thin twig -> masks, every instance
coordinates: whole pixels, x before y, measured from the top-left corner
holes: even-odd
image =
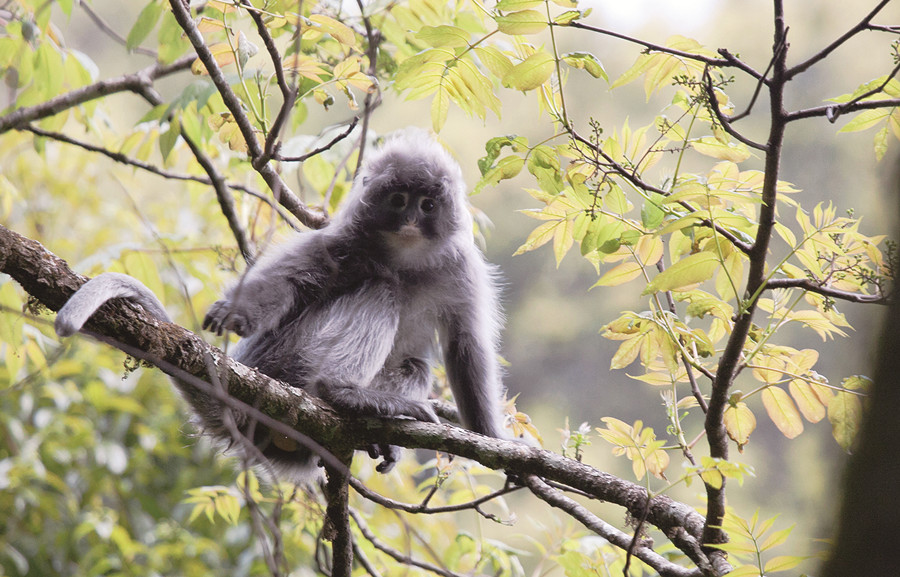
[[[767,149],[765,145],[756,142],[744,136],[732,127],[731,120],[726,117],[719,108],[718,101],[715,92],[711,75],[708,66],[703,70],[704,87],[710,107],[718,122],[726,132],[740,142],[752,148],[765,152]]]
[[[426,498],[422,503],[416,504],[399,502],[379,494],[368,488],[358,479],[350,477],[350,486],[363,497],[385,507],[415,514],[435,514],[473,509],[483,516],[490,519],[495,520],[496,516],[486,513],[480,509],[480,505],[517,490],[522,487],[507,485],[489,494],[467,502],[453,505],[434,507],[428,507]]]
[[[189,181],[212,186],[212,180],[208,177],[199,176],[174,172],[162,169],[152,164],[132,158],[122,153],[116,152],[76,139],[64,134],[45,130],[33,125],[28,125],[21,128],[39,136],[81,148],[90,152],[101,154],[121,164],[138,168],[170,180]],[[293,219],[287,214],[269,197],[242,184],[236,183],[227,183],[229,188],[245,193],[269,205],[289,225],[296,230],[300,230]]]
[[[78,3],[92,21],[105,33],[123,46],[127,46],[127,39],[122,36],[114,29],[107,24],[93,9],[89,3],[85,2]],[[134,53],[157,58],[158,56],[156,51],[139,46],[129,49]]]
[[[355,116],[345,130],[326,144],[318,147],[302,155],[294,157],[286,157],[276,153],[273,159],[285,162],[304,162],[310,158],[330,149],[338,143],[348,137],[355,128],[359,121],[359,117]]]
[[[865,30],[869,27],[869,22],[892,0],[881,0],[878,5],[857,24],[840,37],[816,54],[807,60],[789,69],[785,70],[785,80],[789,81],[794,77],[810,68],[817,63],[824,59],[835,50],[857,34]]]
[[[243,258],[248,265],[252,266],[255,260],[255,251],[237,214],[234,199],[230,191],[225,178],[202,148],[190,135],[184,127],[180,125],[180,135],[191,150],[196,160],[207,174],[214,190],[222,213],[230,228]],[[163,103],[162,97],[154,90],[145,87],[139,92],[151,106],[157,106]]]
[[[369,18],[366,14],[365,7],[362,0],[356,0],[366,31],[366,35],[368,43],[366,53],[369,63],[367,72],[374,84],[367,93],[364,100],[363,121],[360,133],[359,141],[356,173],[358,173],[363,164],[370,119],[372,113],[381,103],[381,90],[376,78],[378,53],[381,40],[381,33],[373,27]]]
[[[698,569],[690,570],[669,561],[645,545],[637,543],[635,539],[599,518],[583,506],[550,486],[545,481],[534,475],[524,475],[523,480],[533,494],[553,507],[560,509],[583,524],[587,528],[608,541],[613,545],[627,551],[630,547],[635,557],[639,559],[657,571],[663,576],[680,577],[699,577],[703,573]],[[701,566],[710,567],[708,559],[691,559]],[[643,508],[648,511],[649,506]]]
[[[351,508],[349,512],[364,538],[365,538],[377,549],[392,558],[399,563],[429,571],[445,577],[462,577],[461,575],[440,567],[418,560],[406,555],[384,543],[369,529],[367,524],[358,512]]]
[[[807,279],[793,279],[786,278],[782,279],[771,279],[765,283],[765,289],[794,288],[798,288],[827,297],[845,301],[857,303],[880,304],[888,304],[888,298],[882,294],[876,294],[870,295],[857,293],[853,293],[832,288],[818,284],[811,280]]]
[[[95,83],[58,96],[34,106],[19,108],[0,118],[0,134],[10,130],[20,128],[34,121],[49,117],[89,101],[120,92],[136,92],[143,87],[150,86],[157,79],[189,69],[195,57],[185,56],[170,64],[155,64],[133,73]]]

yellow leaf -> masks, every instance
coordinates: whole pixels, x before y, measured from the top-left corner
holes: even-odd
[[[790,570],[796,568],[801,563],[807,559],[807,557],[801,556],[776,556],[765,563],[764,569],[766,574],[777,572]]]
[[[788,395],[783,389],[776,387],[769,387],[762,391],[762,400],[769,416],[778,429],[789,439],[793,439],[803,432],[803,422],[793,402]]]
[[[813,423],[818,422],[826,416],[826,409],[810,384],[800,379],[793,379],[789,386],[789,390],[800,411],[807,420]]]
[[[694,149],[701,154],[718,159],[736,162],[740,162],[749,158],[751,154],[747,146],[740,143],[723,143],[712,137],[705,137],[691,142]]]
[[[702,282],[711,278],[719,264],[718,257],[711,252],[701,252],[682,259],[655,277],[644,290],[642,294],[649,294],[662,291],[674,290]]]
[[[540,32],[549,25],[544,14],[535,10],[522,10],[517,12],[513,12],[495,18],[499,30],[505,34],[514,35],[528,35]]]
[[[627,367],[636,359],[641,347],[642,341],[645,340],[643,336],[638,336],[624,341],[612,358],[610,365],[610,369],[621,369]]]
[[[617,265],[605,273],[593,286],[618,286],[626,283],[640,276],[643,269],[639,263],[631,261]]]
[[[431,110],[431,116],[432,126],[435,133],[439,133],[446,121],[449,108],[449,97],[446,91],[440,90],[436,94],[432,101]]]
[[[724,415],[724,422],[728,435],[732,439],[741,447],[748,443],[750,434],[755,430],[757,422],[754,414],[744,402],[738,402],[735,406],[729,405],[726,409]]]
[[[323,14],[314,14],[309,17],[309,20],[315,23],[320,31],[327,33],[340,43],[346,46],[354,46],[356,42],[356,36],[352,29],[341,22]]]
[[[516,90],[525,91],[536,89],[549,79],[555,68],[555,61],[552,56],[545,52],[539,50],[514,67],[501,78],[502,85]]]

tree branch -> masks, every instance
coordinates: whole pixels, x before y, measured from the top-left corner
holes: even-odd
[[[153,164],[138,160],[118,152],[114,152],[102,147],[78,140],[61,133],[43,130],[33,125],[29,125],[20,129],[42,137],[81,148],[90,152],[101,154],[121,164],[134,167],[171,180],[189,181],[212,186],[213,182],[210,178],[188,174],[174,172],[162,169]],[[230,182],[226,185],[232,189],[245,193],[265,203],[278,213],[282,220],[294,229],[299,230],[295,222],[283,209],[267,196],[242,184]]]
[[[580,522],[587,528],[616,546],[624,550],[628,550],[633,538],[619,530],[596,516],[577,502],[554,489],[535,475],[526,475],[523,480],[533,494],[553,507],[559,508]],[[657,571],[664,577],[691,577],[714,574],[708,559],[701,555],[699,559],[691,559],[705,570],[690,570],[669,561],[645,545],[638,544],[634,547],[633,555]]]
[[[789,81],[796,76],[804,72],[820,61],[825,59],[831,53],[857,34],[869,28],[870,21],[892,0],[881,0],[878,5],[857,24],[840,37],[816,54],[807,60],[785,71],[785,80]]]
[[[168,65],[156,64],[133,73],[116,78],[98,82],[56,97],[36,105],[18,109],[0,118],[0,134],[13,129],[20,129],[31,122],[49,117],[89,101],[120,92],[138,92],[142,89],[150,86],[157,79],[188,69],[194,60],[194,56],[185,56]]]
[[[888,304],[888,300],[886,296],[879,294],[870,295],[857,293],[853,293],[832,288],[818,284],[808,279],[786,279],[770,279],[765,285],[765,289],[792,288],[798,288],[828,297],[840,300],[857,303],[880,304]]]
[[[463,576],[440,567],[421,561],[416,560],[385,544],[369,529],[367,524],[358,512],[351,508],[349,512],[364,538],[368,540],[375,548],[389,556],[399,563],[410,566],[420,568],[445,577],[463,577]]]
[[[770,127],[766,150],[762,201],[756,238],[749,256],[750,264],[747,285],[747,299],[742,305],[743,309],[735,322],[732,333],[720,358],[709,401],[705,422],[705,426],[711,458],[728,459],[728,438],[723,419],[730,389],[737,374],[737,367],[752,324],[752,319],[757,306],[759,292],[765,283],[768,248],[774,229],[779,171],[786,122],[783,104],[786,80],[787,30],[784,19],[783,0],[774,0],[774,18],[773,75],[769,83],[770,98]],[[719,488],[706,483],[707,501],[706,522],[702,541],[704,545],[724,542],[728,538],[721,527],[725,511],[725,486],[724,481]]]

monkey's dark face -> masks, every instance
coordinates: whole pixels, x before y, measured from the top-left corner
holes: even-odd
[[[453,230],[452,207],[448,206],[446,193],[440,188],[432,189],[388,187],[373,195],[374,205],[370,207],[373,220],[373,229],[379,231],[391,247],[397,249],[414,249],[423,248],[431,242],[443,239],[450,235]]]

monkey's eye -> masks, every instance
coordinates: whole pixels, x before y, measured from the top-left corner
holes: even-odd
[[[396,209],[401,209],[405,208],[407,201],[407,194],[399,192],[392,193],[388,199],[389,206]]]
[[[434,200],[430,198],[426,197],[421,199],[420,204],[420,208],[423,213],[428,214],[434,211],[436,204]]]

